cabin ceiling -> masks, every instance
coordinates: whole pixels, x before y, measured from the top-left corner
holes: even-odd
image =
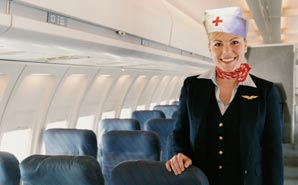
[[[40,33],[30,29],[25,31],[21,28],[17,27],[9,32],[3,31],[0,40],[0,60],[26,61],[31,62],[94,66],[127,69],[162,71],[186,74],[198,74],[211,67],[214,63],[203,59],[194,58],[193,56],[172,53],[127,42],[124,40],[118,40],[113,37],[104,37],[98,36],[99,43],[110,43],[108,44],[94,44],[87,39],[92,35],[92,39],[94,39],[93,35],[86,31],[73,29],[73,32],[78,39],[70,39],[59,35],[62,31],[54,34],[46,32],[46,34]],[[249,20],[250,25],[247,39],[250,46],[255,46],[263,44],[289,43],[295,43],[297,53],[298,39],[298,4],[297,0],[214,0],[210,1],[202,0],[165,0],[162,2],[167,2],[197,22],[202,25],[204,17],[204,10],[232,6],[240,6],[244,13],[244,17]],[[14,5],[11,11],[11,15],[17,14],[13,19],[15,22],[17,16],[25,16],[23,4],[18,4],[19,1],[9,1]],[[38,19],[33,21],[44,23],[39,17],[35,15],[35,10],[33,14],[25,18],[38,17]],[[204,46],[208,44],[206,39]],[[192,42],[199,42],[199,40],[195,40]],[[210,57],[208,54],[203,57]],[[22,23],[23,26],[22,20],[17,23]],[[9,25],[11,20],[6,24]],[[56,27],[52,25],[50,28]],[[121,47],[118,47],[120,42]],[[87,38],[85,43],[85,37]]]
[[[268,44],[281,43],[298,43],[298,26],[297,22],[298,18],[298,4],[297,0],[214,0],[210,1],[202,0],[166,0],[170,3],[182,11],[186,14],[190,16],[198,22],[202,24],[204,16],[204,10],[209,9],[225,7],[232,6],[240,6],[244,13],[244,17],[249,20],[250,25],[249,29],[248,38],[247,38],[250,45]]]

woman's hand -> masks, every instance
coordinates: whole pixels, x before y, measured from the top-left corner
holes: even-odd
[[[187,168],[192,164],[192,160],[183,154],[181,153],[176,154],[178,155],[173,156],[170,160],[165,163],[167,164],[165,164],[168,171],[171,172],[173,169],[173,173],[174,171],[175,175],[179,175]]]

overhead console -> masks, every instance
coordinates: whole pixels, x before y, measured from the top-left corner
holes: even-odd
[[[194,64],[197,62],[203,65],[209,65],[210,61],[206,45],[207,41],[206,35],[203,27],[192,19],[183,14],[177,9],[165,1],[155,0],[100,0],[65,0],[61,1],[57,0],[46,1],[26,0],[15,0],[9,2],[7,10],[0,15],[1,22],[0,27],[1,38],[15,39],[17,41],[22,40],[39,45],[46,42],[50,47],[59,46],[72,49],[85,50],[87,47],[90,52],[103,52],[111,51],[120,55],[138,55],[138,57],[146,57],[146,53],[152,54],[152,56],[162,56],[158,59],[171,58],[175,58],[179,61],[189,61]]]
[[[190,52],[199,54],[209,56],[209,54],[207,44],[208,43],[206,34],[204,26],[200,24],[193,19],[187,16],[167,2],[166,4],[170,13],[171,14],[173,23],[172,28],[171,38],[170,45],[177,48],[181,48],[185,50]]]
[[[9,28],[11,24],[11,16],[7,15],[2,15],[0,18],[0,35],[6,32]]]
[[[26,0],[16,0],[19,2],[55,13],[60,14],[66,17],[66,19],[73,18],[87,22],[91,24],[99,25],[103,26],[124,32],[130,33],[134,35],[165,44],[168,44],[170,39],[171,23],[171,18],[161,0],[99,0],[65,0],[61,1],[57,0],[46,1]],[[66,21],[66,26],[70,26]]]

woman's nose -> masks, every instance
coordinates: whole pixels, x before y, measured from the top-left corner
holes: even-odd
[[[233,50],[232,49],[230,45],[224,45],[223,48],[223,52],[225,53],[229,53]]]

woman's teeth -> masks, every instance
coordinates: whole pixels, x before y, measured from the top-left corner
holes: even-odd
[[[222,59],[223,62],[230,62],[234,60],[234,58],[231,58],[227,59]]]

